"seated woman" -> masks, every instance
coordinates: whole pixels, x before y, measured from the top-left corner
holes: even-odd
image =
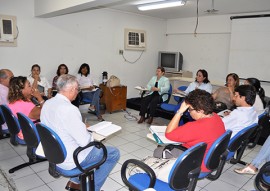
[[[31,69],[31,75],[27,78],[31,85],[34,89],[38,89],[45,100],[52,97],[51,86],[46,78],[42,76],[40,76],[41,69],[39,65],[38,64],[34,64]]]
[[[235,88],[239,86],[239,79],[238,75],[234,73],[231,73],[227,75],[226,79],[226,83],[225,87],[221,87],[216,90],[212,95],[215,102],[216,107],[215,108],[215,112],[219,112],[226,109],[231,109],[234,105],[233,100],[234,92]]]
[[[245,84],[254,86],[256,90],[256,96],[255,103],[253,105],[254,108],[257,113],[262,113],[264,111],[264,107],[265,103],[264,102],[265,92],[263,88],[262,88],[259,80],[255,78],[247,78],[244,83]]]
[[[30,83],[27,79],[26,77],[19,76],[11,79],[10,81],[8,97],[9,102],[8,106],[11,110],[14,115],[17,116],[17,112],[20,112],[24,114],[30,118],[31,120],[35,121],[40,119],[40,116],[41,108],[44,102],[44,100],[38,90],[32,88]],[[33,97],[36,99],[39,104],[39,106],[37,106],[31,101]],[[18,134],[19,139],[23,140],[23,135],[21,130]]]
[[[56,83],[59,77],[60,76],[64,74],[68,74],[69,71],[67,66],[64,64],[60,64],[58,67],[56,74],[58,75],[53,78],[52,86],[52,90],[53,92],[57,92]]]
[[[91,112],[95,112],[95,113],[97,116],[99,121],[104,121],[100,113],[100,91],[99,87],[98,89],[95,88],[93,80],[90,75],[90,68],[88,64],[86,63],[85,63],[81,65],[77,75],[77,77],[79,84],[80,88],[82,91],[82,97],[84,97],[92,100],[92,102],[89,108],[90,113]]]
[[[161,100],[160,95],[168,92],[170,87],[170,83],[168,78],[164,77],[165,71],[166,70],[162,67],[158,67],[156,71],[156,75],[151,78],[147,85],[147,88],[149,91],[148,95],[142,98],[141,102],[141,106],[139,115],[141,116],[138,122],[139,124],[144,122],[145,120],[145,114],[147,113],[148,105],[149,107],[150,112],[149,114],[150,116],[147,122],[149,124],[151,124],[153,120],[154,115],[157,107],[157,104],[160,103]],[[168,99],[168,95],[164,95],[162,98],[163,101],[166,101]]]
[[[210,93],[212,93],[212,86],[208,78],[208,74],[206,70],[202,69],[199,69],[196,74],[196,77],[194,82],[190,83],[186,90],[184,92],[185,94],[189,94],[192,91],[196,89],[199,89],[204,90]],[[174,89],[174,92],[178,92],[180,93],[183,91],[176,89]]]
[[[223,123],[221,119],[217,114],[213,112],[214,101],[210,93],[209,93],[204,90],[196,89],[188,94],[185,99],[180,108],[175,115],[168,125],[165,132],[165,136],[170,140],[183,143],[182,146],[186,148],[190,148],[200,142],[205,142],[207,145],[206,154],[215,140],[223,134],[225,133],[225,128]],[[181,118],[183,114],[187,109],[191,116],[195,121],[189,122],[179,127],[178,125]],[[202,172],[208,172],[208,171],[203,162],[202,165]]]

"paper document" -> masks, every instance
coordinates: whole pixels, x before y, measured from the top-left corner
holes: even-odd
[[[121,127],[117,125],[113,124],[112,123],[112,122],[103,121],[103,122],[98,123],[87,128],[88,130],[96,133],[105,137],[106,137],[110,135],[121,130]]]
[[[181,92],[181,93],[178,92],[176,93],[171,94],[174,96],[181,97],[185,97],[186,95],[186,93],[185,92]]]
[[[181,144],[180,142],[176,142],[168,139],[165,137],[165,131],[167,127],[168,126],[150,126],[149,129],[153,136],[155,140],[158,144]]]
[[[222,118],[226,116],[226,113],[229,113],[232,111],[228,109],[227,109],[225,110],[224,110],[218,113],[217,114]],[[227,115],[228,115],[229,114],[227,114]]]
[[[135,89],[142,91],[150,91],[146,88],[141,86],[136,86]]]

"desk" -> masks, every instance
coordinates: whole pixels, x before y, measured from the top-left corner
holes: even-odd
[[[110,88],[102,84],[101,83],[99,87],[100,87],[103,93],[103,96],[102,96],[100,101],[101,103],[106,105],[106,111],[112,113],[113,111],[120,110],[125,110],[126,108],[126,100],[127,90],[127,86],[118,86]]]

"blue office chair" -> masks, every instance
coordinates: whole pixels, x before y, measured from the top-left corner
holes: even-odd
[[[131,159],[124,162],[121,169],[121,177],[123,181],[128,187],[131,190],[139,191],[140,190],[144,190],[148,188],[153,188],[156,190],[168,191],[177,190],[187,190],[192,191],[195,189],[198,177],[200,172],[200,168],[207,145],[204,143],[200,143],[190,148],[184,152],[178,157],[169,174],[168,183],[162,181],[156,178],[154,171],[147,165],[141,161],[135,159]],[[127,180],[127,173],[129,164],[135,164],[142,168],[146,173],[137,173],[130,176]]]
[[[265,116],[266,118],[267,112],[265,111],[259,115],[258,118],[258,124],[256,128],[252,134],[251,135],[249,140],[250,140],[247,146],[247,147],[251,149],[255,147],[257,144],[261,135],[262,130],[263,128],[263,124],[262,126],[263,122],[262,121]]]
[[[9,138],[10,136],[8,129],[2,129],[2,125],[6,124],[5,123],[5,121],[1,108],[0,109],[0,140],[5,138]]]
[[[270,189],[270,161],[269,161],[265,163],[261,168],[255,178],[254,183],[254,187],[255,185],[256,190],[261,191],[269,191]]]
[[[241,162],[241,158],[249,141],[250,136],[254,131],[256,127],[258,124],[256,123],[246,127],[237,133],[230,141],[228,146],[228,150],[229,152],[227,157],[227,161],[230,161],[230,163],[234,164],[238,163],[243,164],[245,165],[246,163],[242,161]]]
[[[210,172],[201,172],[199,176],[199,180],[200,179],[206,178],[210,180],[215,180],[219,178],[225,165],[228,152],[227,150],[230,139],[232,132],[231,130],[228,130],[215,141],[210,148],[207,153],[204,159],[205,166],[206,166],[209,171]]]
[[[178,107],[178,104],[183,101],[183,98],[176,96],[174,96],[174,99],[177,103],[177,105],[167,103],[163,103],[159,106],[163,109],[167,111],[174,112],[175,112],[177,107]],[[185,91],[187,88],[187,86],[182,86],[178,87],[178,90]]]
[[[24,140],[20,139],[17,135],[20,131],[20,129],[21,129],[17,118],[12,112],[7,105],[0,105],[0,107],[4,116],[6,123],[7,124],[10,135],[10,143],[15,146],[19,144],[24,145],[26,144]]]
[[[22,132],[24,136],[24,140],[26,144],[27,148],[26,154],[27,154],[29,161],[29,162],[24,163],[13,168],[9,170],[9,173],[13,173],[16,171],[28,166],[41,162],[46,161],[46,160],[44,157],[36,155],[35,151],[39,143],[40,142],[38,133],[37,132],[36,127],[34,124],[28,117],[21,113],[17,113],[19,123],[22,130]]]
[[[37,130],[40,136],[41,143],[43,147],[44,153],[49,163],[49,174],[56,178],[61,175],[67,177],[71,177],[80,176],[80,181],[81,191],[90,191],[88,190],[95,191],[94,178],[94,171],[106,161],[107,157],[107,150],[105,146],[100,142],[91,142],[84,147],[79,147],[74,151],[73,156],[74,161],[76,165],[76,168],[70,170],[66,170],[59,167],[56,165],[61,163],[65,160],[67,153],[66,148],[60,138],[52,129],[41,123],[37,123]],[[94,146],[98,148],[103,150],[103,158],[97,163],[91,163],[86,166],[82,166],[79,164],[78,157],[79,153],[87,148],[92,147],[90,146]]]

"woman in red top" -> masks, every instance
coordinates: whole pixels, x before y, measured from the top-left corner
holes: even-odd
[[[182,146],[189,148],[195,145],[200,142],[205,142],[207,145],[206,154],[211,146],[215,140],[221,136],[225,131],[224,125],[221,119],[217,114],[213,112],[214,106],[214,101],[210,93],[209,93],[204,90],[196,89],[188,94],[180,108],[175,115],[167,127],[166,132],[166,138],[175,141],[183,143]],[[183,114],[187,110],[187,108],[192,118],[196,121],[189,122],[182,126],[178,126],[180,120]],[[201,172],[207,172],[209,171],[205,166],[203,161],[201,168]]]

